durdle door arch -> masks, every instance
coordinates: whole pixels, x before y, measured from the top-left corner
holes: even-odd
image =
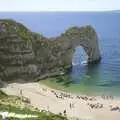
[[[32,32],[27,28],[23,25],[13,20],[3,19],[5,20],[0,20],[0,79],[15,79],[17,78],[28,79],[28,80],[36,78],[42,78],[61,74],[65,73],[68,69],[71,69],[72,65],[72,58],[76,47],[78,46],[82,46],[88,56],[88,62],[89,64],[98,63],[101,59],[99,48],[97,35],[94,29],[90,26],[81,27],[81,28],[77,27],[73,27],[68,29],[58,37],[50,38],[45,37],[37,33]]]
[[[79,46],[82,46],[88,57],[88,64],[93,63],[93,64],[96,63],[100,62],[101,58],[99,47],[98,42],[98,38],[96,33],[94,29],[90,26],[86,26],[84,27],[80,27],[82,28],[77,27],[73,27],[68,29],[65,34],[68,35],[71,42],[71,45],[73,48],[74,49]]]

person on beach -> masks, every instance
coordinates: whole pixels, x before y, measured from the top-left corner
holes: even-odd
[[[64,116],[66,116],[66,110],[63,111]]]
[[[75,107],[75,103],[71,103],[70,106],[71,109]]]
[[[47,92],[47,88],[42,88],[43,91]]]
[[[72,109],[72,103],[70,103],[70,109]]]
[[[22,89],[20,89],[20,94],[22,97]]]

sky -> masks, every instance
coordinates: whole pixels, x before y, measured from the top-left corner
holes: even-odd
[[[103,11],[116,10],[120,10],[120,0],[0,0],[0,11]]]

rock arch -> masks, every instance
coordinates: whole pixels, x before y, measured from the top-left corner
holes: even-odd
[[[32,32],[23,25],[12,20],[0,20],[0,77],[1,79],[5,79],[22,78],[27,79],[39,77],[41,78],[60,74],[65,72],[72,67],[72,59],[76,46],[82,46],[86,52],[88,56],[88,63],[94,63],[99,62],[101,58],[98,44],[98,40],[97,35],[95,31],[91,26],[87,26],[79,28],[80,27],[74,27],[70,28],[60,35],[60,36],[52,38],[47,38],[39,34],[35,33]]]
[[[73,27],[68,29],[65,33],[65,35],[68,35],[71,42],[71,44],[73,47],[74,50],[77,46],[82,46],[88,56],[88,61],[89,65],[91,63],[96,63],[100,61],[101,59],[101,57],[98,43],[98,39],[97,35],[95,31],[91,26],[87,25],[87,26],[79,28],[80,27]]]

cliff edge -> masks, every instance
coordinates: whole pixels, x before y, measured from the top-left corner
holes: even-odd
[[[72,58],[76,47],[78,46],[82,46],[87,54],[88,56],[88,63],[94,63],[99,62],[101,58],[98,44],[98,40],[97,35],[94,29],[90,26],[80,27],[82,28],[76,27],[72,27],[67,30],[59,36],[57,37],[51,38],[47,38],[39,34],[32,32],[23,25],[12,20],[11,20],[4,19],[0,20],[0,78],[3,80],[14,79],[19,78],[28,79],[32,78],[31,79],[39,77],[42,78],[48,76],[46,77],[53,75],[62,74],[64,73],[72,67]]]

